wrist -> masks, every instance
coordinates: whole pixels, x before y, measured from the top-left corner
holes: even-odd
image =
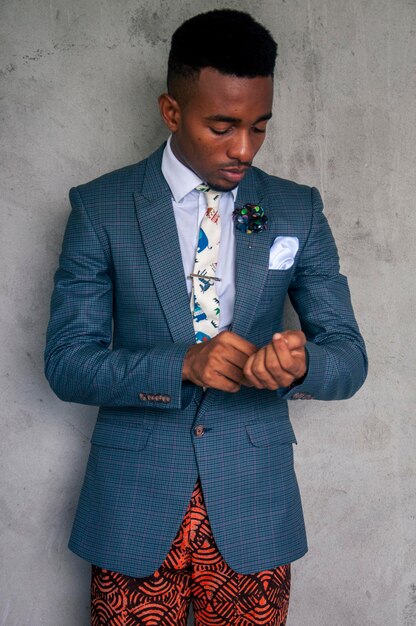
[[[182,367],[182,381],[191,380],[190,375],[191,373],[193,353],[196,346],[192,344],[188,349],[185,354],[185,355]]]
[[[308,373],[309,361],[309,356],[308,352],[305,348],[304,350],[305,354],[305,370],[302,376],[301,376],[293,381],[289,387],[289,389],[291,389],[302,384],[306,378]]]

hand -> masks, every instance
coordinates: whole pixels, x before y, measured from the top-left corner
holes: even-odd
[[[247,359],[257,351],[256,346],[236,334],[229,331],[223,331],[208,341],[191,346],[186,353],[183,366],[182,375],[182,380],[189,380],[200,387],[208,387],[229,392],[238,392],[242,383],[251,387],[251,382],[245,380],[243,372]]]
[[[286,331],[281,333],[276,333],[273,337],[271,343],[260,349],[256,353],[249,356],[244,367],[244,376],[249,383],[259,389],[264,389],[275,390],[281,387],[287,387],[306,373],[306,355],[304,346],[306,342],[306,337],[302,331]]]

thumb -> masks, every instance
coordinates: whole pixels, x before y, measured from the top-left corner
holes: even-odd
[[[273,340],[280,341],[278,340],[282,338],[285,342],[290,351],[302,348],[306,342],[306,338],[303,332],[301,331],[288,330],[281,333],[275,333],[273,336]]]

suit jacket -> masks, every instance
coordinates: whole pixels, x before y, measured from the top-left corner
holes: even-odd
[[[45,355],[45,373],[54,391],[62,400],[100,406],[69,547],[78,555],[99,566],[137,577],[149,576],[161,565],[178,531],[199,473],[214,538],[224,559],[238,573],[254,573],[299,559],[307,550],[301,503],[293,462],[294,433],[288,416],[287,399],[300,398],[335,400],[351,397],[366,377],[366,351],[353,314],[346,278],[340,274],[336,247],[322,209],[318,190],[272,176],[252,166],[238,188],[237,203],[261,203],[269,220],[268,229],[252,235],[236,231],[236,295],[232,330],[260,347],[267,344],[282,324],[285,297],[288,293],[307,337],[308,374],[300,385],[275,392],[244,387],[236,394],[210,389],[206,391],[180,379],[185,352],[195,340],[170,190],[160,171],[163,146],[145,160],[106,175],[69,191],[72,209],[66,230],[52,300]],[[269,249],[277,236],[298,237],[299,247],[293,266],[285,270],[269,270]]]

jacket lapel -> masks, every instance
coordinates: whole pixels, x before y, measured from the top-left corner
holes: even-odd
[[[161,172],[162,147],[148,158],[142,191],[134,193],[136,212],[148,261],[156,289],[174,342],[192,344],[195,340],[192,318],[184,273],[176,224],[172,204],[170,189]]]
[[[172,204],[170,189],[161,172],[163,146],[148,158],[142,189],[134,194],[137,216],[147,257],[159,298],[174,342],[192,344],[195,340],[192,318],[184,273],[179,241]],[[242,336],[247,336],[267,277],[270,246],[270,238],[272,211],[263,203],[261,186],[256,180],[254,170],[250,170],[239,186],[236,202],[239,207],[249,202],[262,204],[269,221],[268,230],[249,234],[236,230],[236,290],[232,331]]]
[[[260,296],[263,290],[268,270],[268,263],[270,247],[270,229],[271,211],[263,204],[261,186],[256,184],[254,172],[250,170],[239,186],[236,202],[237,206],[242,206],[247,203],[256,203],[262,205],[269,220],[268,230],[249,234],[236,230],[235,236],[236,242],[236,290],[233,319],[232,331],[244,337],[248,334]]]
[[[236,201],[236,206],[242,206],[247,203],[258,203],[263,207],[268,219],[268,229],[257,233],[247,234],[237,230],[235,234],[236,248],[236,291],[232,326],[231,330],[240,336],[247,337],[249,333],[257,306],[264,287],[268,272],[271,238],[274,231],[277,216],[272,220],[272,207],[276,211],[276,207],[268,206],[262,187],[256,180],[256,174],[251,168],[239,186]],[[195,422],[199,422],[217,399],[222,397],[222,393],[214,389],[208,389],[204,394]]]

